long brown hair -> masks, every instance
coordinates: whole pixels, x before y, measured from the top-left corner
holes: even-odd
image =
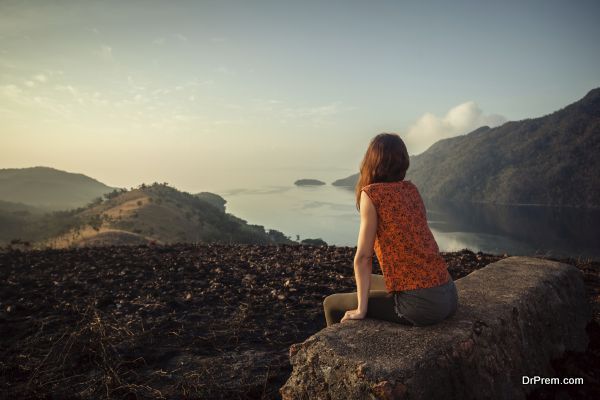
[[[398,134],[390,133],[380,133],[373,138],[370,142],[364,157],[360,165],[360,173],[358,181],[355,188],[356,198],[356,206],[359,211],[360,208],[360,195],[362,188],[372,183],[383,182],[393,182],[403,180],[409,167],[409,156],[405,144]]]

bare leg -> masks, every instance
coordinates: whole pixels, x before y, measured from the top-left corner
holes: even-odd
[[[369,292],[369,297],[367,315],[368,318],[380,319],[404,324],[413,325],[412,323],[403,317],[399,318],[395,312],[393,295],[386,291],[383,275],[371,274],[371,289]],[[327,327],[335,323],[339,323],[346,311],[356,309],[358,305],[357,292],[349,293],[335,293],[325,298],[323,304]]]

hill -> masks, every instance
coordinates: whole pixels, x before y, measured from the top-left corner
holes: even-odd
[[[0,169],[0,200],[16,203],[23,203],[50,211],[57,210],[62,210],[84,206],[95,198],[116,189],[80,173],[72,173],[48,167],[37,166],[29,168],[20,168]]]
[[[5,243],[9,237],[31,242],[32,247],[42,248],[47,247],[60,248],[94,245],[137,244],[152,242],[163,244],[182,242],[203,242],[263,244],[288,243],[296,243],[277,230],[265,231],[263,226],[249,224],[244,220],[225,212],[225,200],[218,195],[206,192],[195,195],[172,188],[164,184],[155,183],[149,186],[142,183],[137,189],[113,191],[83,207],[77,209],[47,213],[42,216],[18,215],[11,214],[12,218],[20,221],[21,229],[3,234]]]
[[[582,99],[548,115],[542,117],[508,122],[495,128],[481,127],[467,134],[438,141],[423,153],[413,157],[406,178],[416,184],[423,196],[433,200],[460,201],[507,204],[530,204],[600,208],[600,158],[596,157],[600,150],[600,87],[591,91]],[[332,183],[337,186],[352,186],[356,184],[358,173]]]
[[[222,211],[225,212],[225,208],[226,200],[220,196],[216,194],[208,192],[201,192],[196,194],[197,197],[208,202],[216,207]]]

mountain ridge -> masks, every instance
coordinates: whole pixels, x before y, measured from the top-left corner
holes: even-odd
[[[0,199],[14,203],[23,203],[50,211],[54,211],[83,206],[95,198],[118,188],[109,186],[93,178],[81,173],[70,172],[46,166],[35,166],[33,167],[0,169]]]
[[[226,200],[216,194],[208,192],[192,194],[156,182],[151,185],[141,184],[136,188],[115,190],[95,199],[85,206],[74,209],[42,213],[35,209],[24,204],[5,202],[0,202],[0,220],[3,228],[0,232],[0,243],[16,239],[20,242],[32,243],[33,248],[65,248],[91,245],[144,244],[153,242],[159,244],[169,244],[181,242],[270,244],[289,243],[296,243],[283,233],[273,229],[265,230],[264,226],[252,224],[225,211]]]
[[[424,152],[411,158],[406,178],[415,183],[423,196],[433,200],[466,201],[499,204],[532,204],[594,208],[600,208],[600,163],[595,156],[600,150],[600,87],[591,90],[581,99],[544,116],[507,122],[495,128],[482,126],[464,135],[443,139],[435,143]],[[336,181],[332,185],[352,187],[356,184],[358,173]]]

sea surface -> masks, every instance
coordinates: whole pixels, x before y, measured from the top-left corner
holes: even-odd
[[[560,207],[491,205],[479,204],[446,204],[425,199],[428,223],[441,251],[454,251],[466,248],[487,253],[517,255],[541,255],[561,257],[567,256],[600,259],[600,210],[595,210]],[[321,186],[297,186],[292,183],[288,185],[268,185],[257,188],[234,188],[217,192],[227,200],[226,211],[251,223],[280,231],[292,239],[321,238],[330,245],[345,246],[356,246],[360,221],[352,190],[333,186],[329,184]]]

